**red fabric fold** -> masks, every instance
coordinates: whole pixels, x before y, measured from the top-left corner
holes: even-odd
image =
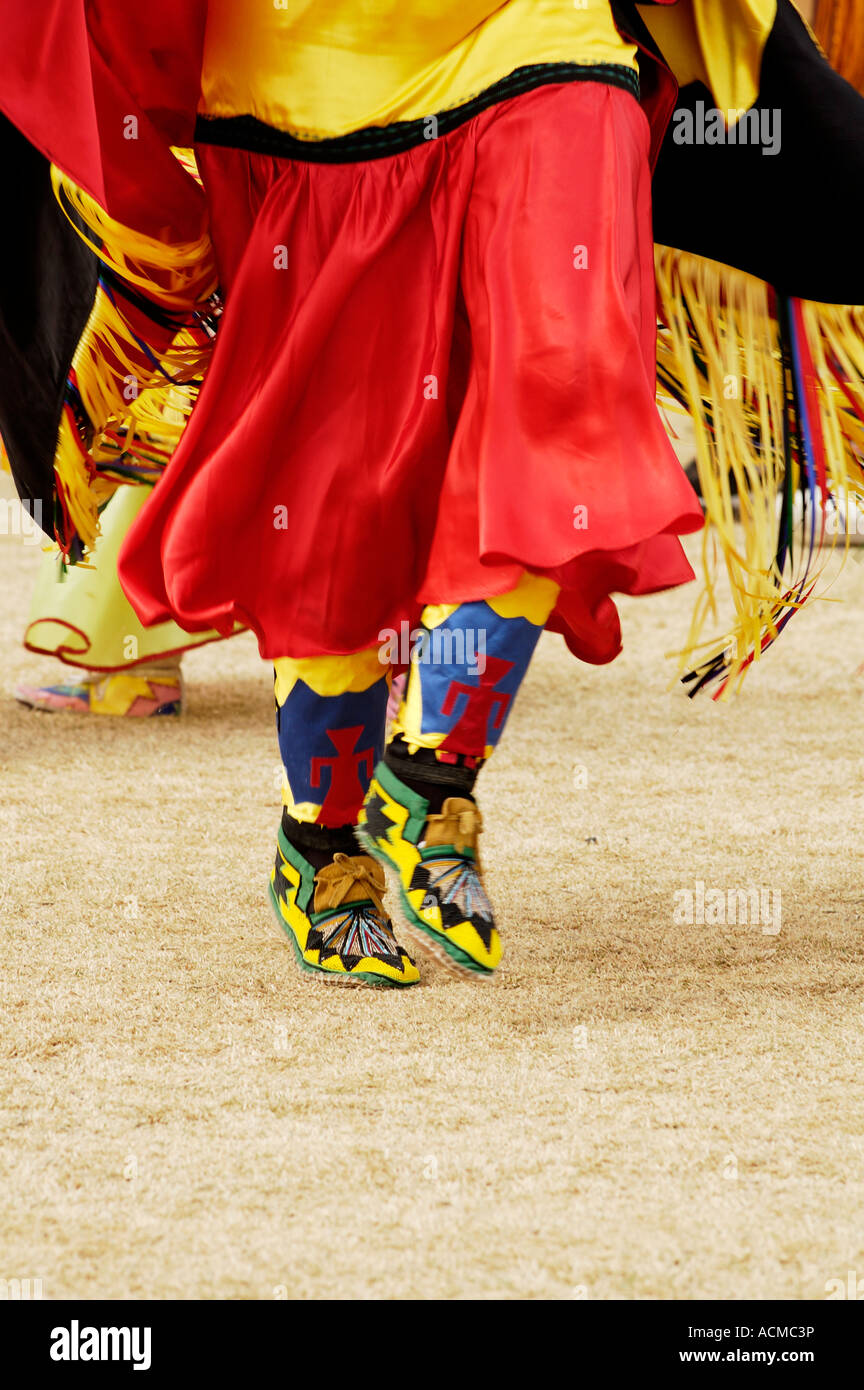
[[[199,151],[227,304],[202,394],[173,461],[120,553],[123,586],[145,623],[172,617],[191,631],[245,622],[257,632],[263,657],[302,656],[362,650],[427,602],[452,602],[503,593],[528,569],[553,576],[564,588],[552,622],[585,661],[611,661],[621,645],[612,592],[643,593],[684,582],[693,575],[675,535],[701,528],[702,512],[666,437],[654,401],[655,326],[647,120],[630,94],[591,82],[544,88],[502,103],[449,135],[397,156],[360,164],[312,165],[205,146]]]
[[[191,144],[199,95],[207,0],[146,0],[130,5],[127,0],[0,0],[0,32],[2,36],[2,75],[0,109],[34,145],[117,220],[146,234],[176,241],[197,239],[203,230],[205,205],[201,191],[171,155],[170,144]]]

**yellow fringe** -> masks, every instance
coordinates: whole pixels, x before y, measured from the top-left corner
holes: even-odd
[[[102,261],[124,280],[156,300],[162,308],[185,311],[209,297],[216,288],[216,274],[211,242],[208,233],[193,242],[169,243],[160,241],[125,226],[109,216],[92,197],[77,186],[53,165],[51,175],[55,195],[68,217],[70,208],[78,214],[95,238],[84,237]]]
[[[201,186],[203,186],[203,182],[200,175],[194,150],[190,148],[172,146],[171,149],[173,155],[189,175]]]
[[[845,387],[860,412],[864,416],[864,307],[839,306],[805,302],[803,308],[806,329],[819,380],[823,419],[832,450],[845,455],[847,474],[860,493],[861,468],[864,457],[864,423],[855,415],[827,367],[826,353],[830,353],[837,361],[845,380]]]
[[[703,578],[684,650],[678,654],[680,676],[725,654],[725,696],[738,689],[748,666],[777,635],[779,620],[800,602],[790,594],[803,571],[780,574],[775,561],[779,526],[778,503],[786,472],[784,449],[785,385],[779,328],[773,315],[769,288],[762,281],[724,265],[658,245],[654,254],[662,322],[658,347],[658,399],[665,405],[670,397],[685,406],[695,424],[697,466],[707,519],[701,541]],[[829,350],[840,363],[850,391],[864,410],[864,310],[809,303],[804,306],[805,329],[816,373],[827,464],[828,492],[845,507],[864,492],[861,462],[864,428],[853,416],[828,366]],[[733,618],[724,630],[705,640],[706,625],[719,622],[717,595],[723,573],[733,604]],[[831,533],[809,569],[805,593],[820,578],[837,537]],[[731,478],[737,487],[741,519],[735,517]],[[796,560],[808,550],[802,537],[796,547]]]
[[[99,533],[98,511],[124,478],[122,464],[154,468],[153,457],[167,462],[196,399],[202,374],[212,351],[212,340],[200,331],[179,330],[165,350],[148,345],[155,362],[143,351],[123,313],[100,285],[85,329],[73,359],[72,372],[87,420],[86,439],[68,407],[64,410],[55,458],[58,491],[70,522],[86,550],[91,549]],[[91,198],[54,167],[51,182],[67,217],[72,209],[82,218],[88,232],[73,224],[106,266],[160,308],[192,322],[196,310],[206,305],[218,286],[211,242],[206,234],[194,242],[168,244],[144,235],[115,221]]]

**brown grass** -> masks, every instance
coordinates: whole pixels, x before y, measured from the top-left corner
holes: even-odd
[[[269,675],[247,637],[188,658],[189,713],[183,720],[142,723],[33,714],[0,696],[2,992],[2,1278],[42,1278],[48,1297],[724,1297],[824,1298],[826,1280],[864,1269],[861,763],[864,565],[850,563],[835,592],[848,600],[798,617],[732,708],[667,694],[661,651],[682,639],[689,593],[623,603],[627,651],[611,669],[590,670],[569,659],[559,639],[545,638],[500,753],[483,778],[488,880],[506,929],[506,966],[493,984],[454,982],[432,963],[406,995],[326,989],[300,977],[273,928],[265,891],[279,804]],[[700,878],[724,888],[754,884],[782,889],[783,927],[777,938],[745,926],[674,926],[673,893]],[[57,674],[18,646],[37,552],[8,537],[0,540],[4,690],[24,675]]]

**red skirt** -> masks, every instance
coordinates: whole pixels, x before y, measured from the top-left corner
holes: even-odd
[[[525,570],[554,577],[562,591],[550,623],[587,662],[608,662],[620,651],[620,620],[610,594],[661,591],[693,577],[676,535],[701,529],[702,512],[666,438],[655,404],[655,302],[647,119],[631,93],[602,84],[575,82],[541,88],[491,107],[451,133],[403,153],[358,163],[317,164],[205,146],[198,149],[227,304],[198,405],[165,476],[127,538],[119,563],[122,585],[145,624],[172,618],[188,630],[250,625],[266,658],[352,652],[378,643],[382,630],[415,620],[422,604],[493,597],[514,587]]]

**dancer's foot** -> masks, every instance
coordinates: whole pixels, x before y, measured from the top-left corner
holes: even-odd
[[[429,802],[396,776],[385,763],[378,764],[359,818],[357,838],[370,854],[394,867],[399,875],[403,906],[410,925],[422,934],[427,944],[462,970],[488,976],[497,966],[503,954],[491,907],[483,885],[477,846],[482,819],[474,799],[463,795],[445,798],[438,813],[430,814]]]
[[[279,827],[275,868],[271,874],[270,895],[279,922],[292,944],[299,967],[317,974],[328,983],[394,987],[413,985],[420,979],[416,966],[397,941],[382,901],[386,881],[381,867],[366,855],[336,852],[330,861],[317,869]]]
[[[87,672],[76,680],[49,686],[18,685],[13,692],[17,701],[34,709],[47,712],[72,712],[131,717],[147,717],[157,715],[177,715],[181,713],[183,696],[182,677],[178,667],[162,669],[134,669],[127,672],[105,673]]]

